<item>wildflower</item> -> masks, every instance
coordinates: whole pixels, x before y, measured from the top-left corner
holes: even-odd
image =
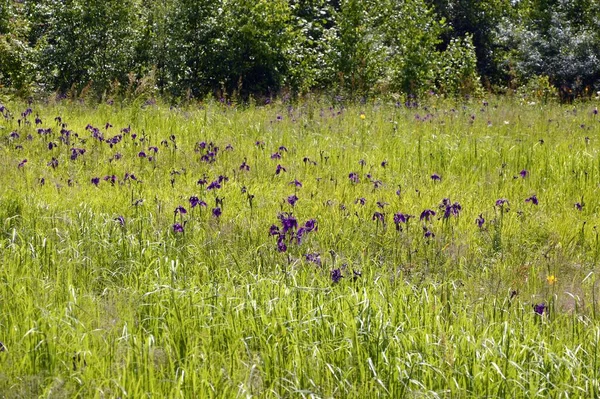
[[[497,199],[495,203],[496,206],[502,208],[506,205],[508,206],[509,205],[509,201],[508,200],[504,198],[499,198],[501,199]]]
[[[582,203],[577,202],[574,206],[575,206],[575,207],[578,211],[582,211],[584,204]]]
[[[434,238],[435,236],[435,234],[425,226],[423,226],[424,236],[426,238]]]
[[[278,175],[283,171],[283,172],[287,172],[285,168],[279,164],[278,164],[276,168],[276,170],[275,174]]]
[[[385,160],[381,162],[381,167],[385,168],[388,164],[388,162],[389,161]]]
[[[187,212],[187,211],[184,207],[180,205],[180,206],[177,207],[174,212],[176,214],[186,214]]]
[[[423,211],[420,216],[420,220],[426,220],[428,223],[430,220],[430,218],[436,215],[436,212],[430,209],[427,209]]]
[[[242,170],[249,171],[250,169],[249,165],[245,162],[247,161],[242,161],[244,162],[240,165],[239,169]]]
[[[375,212],[372,217],[372,220],[382,221],[380,222],[385,223],[384,217],[385,218],[384,214],[379,212]]]
[[[18,168],[23,168],[24,166],[28,161],[27,159],[23,159],[18,165]]]
[[[271,159],[281,159],[281,154],[278,152],[276,152],[271,155]]]
[[[555,284],[557,280],[555,276],[553,275],[548,275],[546,279],[549,284],[551,285]]]
[[[340,269],[338,268],[336,269],[331,270],[330,275],[331,279],[334,284],[339,282],[340,280],[343,276]]]
[[[534,304],[533,307],[535,313],[539,315],[543,315],[545,311],[546,313],[547,307],[545,303],[542,303],[538,304]]]
[[[357,183],[359,182],[359,178],[357,173],[353,172],[351,172],[348,177],[352,183]]]
[[[142,158],[146,158],[147,156],[145,152],[144,151],[140,151],[138,154],[138,157]]]
[[[269,231],[269,235],[272,236],[276,235],[280,235],[280,232],[279,227],[273,224],[270,228]]]
[[[288,184],[293,185],[295,185],[297,187],[301,187],[303,186],[301,182],[296,179]]]
[[[321,266],[322,262],[319,253],[310,253],[305,255],[306,260],[309,262],[317,264],[319,266]]]
[[[519,173],[521,177],[522,178],[526,178],[529,174],[530,173],[526,170],[524,169],[519,172]]]
[[[280,236],[277,242],[277,248],[279,252],[285,252],[287,251],[287,247],[282,237],[283,236]]]
[[[58,161],[57,159],[53,157],[51,161],[47,163],[47,166],[49,166],[53,168],[54,170],[58,165]]]
[[[366,120],[366,115],[363,113],[360,114],[360,119],[364,120],[365,118]]]
[[[220,182],[217,180],[212,182],[208,185],[207,190],[210,190],[217,189],[221,188]]]
[[[365,199],[367,198],[362,197],[357,199],[353,202],[356,204],[361,203],[359,204],[364,206],[367,200]]]
[[[396,226],[396,230],[398,231],[402,231],[402,227],[400,225],[401,223],[404,224],[408,222],[408,221],[412,216],[413,215],[403,214],[399,212],[395,214],[394,213],[393,219]]]
[[[176,223],[172,226],[174,233],[183,233],[184,231],[184,227],[180,223]]]
[[[304,229],[308,232],[319,230],[316,224],[316,220],[314,219],[310,219],[304,223]]]
[[[91,183],[95,185],[95,186],[99,186],[98,185],[100,181],[100,178],[99,177],[95,177],[91,179]]]
[[[296,202],[297,202],[299,198],[294,194],[295,195],[291,195],[287,198],[287,202],[292,206],[294,206]]]
[[[479,214],[478,219],[477,217],[475,221],[477,225],[480,229],[484,226],[485,220],[482,215],[483,214]]]
[[[282,224],[283,228],[282,234],[284,234],[285,235],[288,231],[296,229],[298,225],[296,218],[291,214],[289,213],[283,213],[279,215],[279,218]]]
[[[221,208],[219,207],[215,207],[212,211],[213,216],[217,218],[221,216],[222,212]]]
[[[532,195],[532,196],[526,199],[525,198],[525,202],[530,202],[535,205],[538,205],[539,202],[536,196],[537,195]]]
[[[442,180],[441,176],[436,173],[435,173],[431,175],[431,179],[434,181],[440,181]]]
[[[125,220],[123,216],[119,216],[114,219],[119,225],[123,227],[125,224]]]

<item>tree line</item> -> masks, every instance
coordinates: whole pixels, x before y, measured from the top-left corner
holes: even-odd
[[[354,99],[392,93],[404,98],[418,98],[429,93],[452,97],[472,96],[487,91],[503,93],[526,87],[545,93],[559,93],[564,100],[593,95],[600,89],[600,7],[592,0],[163,0],[0,0],[0,91],[22,96],[51,93],[59,95],[132,98],[148,96],[163,96],[174,99],[215,97],[222,98],[267,97],[322,92]]]

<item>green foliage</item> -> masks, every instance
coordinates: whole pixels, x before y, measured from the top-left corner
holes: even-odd
[[[136,37],[139,28],[136,9],[137,3],[133,0],[96,0],[90,1],[68,0],[48,3],[49,10],[48,31],[38,43],[39,53],[39,66],[43,81],[49,89],[65,93],[71,90],[78,93],[85,88],[92,89],[93,95],[102,95],[111,89],[118,92],[118,86],[128,84],[128,74],[137,71],[139,67],[134,64],[136,43]]]
[[[470,35],[460,39],[452,39],[444,52],[440,56],[440,62],[438,75],[437,86],[441,93],[454,97],[464,97],[468,95],[480,95],[482,90],[477,71],[477,60],[473,43]]]
[[[378,24],[383,33],[386,46],[389,85],[393,91],[421,97],[425,93],[435,88],[436,65],[439,61],[439,54],[436,47],[439,43],[439,36],[444,30],[444,20],[440,21],[431,9],[421,0],[389,0],[383,3],[383,20]]]
[[[582,1],[578,2],[535,2],[530,12],[531,20],[523,29],[516,32],[518,40],[518,58],[517,68],[524,80],[528,80],[537,76],[548,76],[553,84],[560,89],[561,97],[564,101],[571,101],[575,96],[585,94],[589,95],[600,87],[600,19],[600,13],[596,5]]]
[[[28,94],[29,90],[29,85],[33,80],[31,75],[35,67],[31,64],[32,51],[27,42],[27,34],[29,27],[29,23],[23,14],[21,5],[15,4],[11,1],[7,0],[3,0],[0,4],[0,88],[5,87],[15,90],[22,95]]]
[[[383,52],[381,46],[381,41],[373,25],[375,14],[372,9],[374,3],[370,1],[352,0],[342,0],[340,4],[339,10],[336,14],[336,34],[333,42],[334,52],[332,62],[336,76],[337,84],[342,93],[346,93],[352,98],[367,96],[373,88],[382,71]]]
[[[76,0],[0,0],[0,84],[3,92],[46,95],[55,93],[94,98],[128,98],[140,101],[161,94],[171,101],[209,96],[238,98],[242,100],[316,92],[342,95],[353,100],[388,94],[420,97],[431,91],[451,95],[476,94],[480,89],[477,77],[487,89],[511,90],[539,76],[548,76],[552,84],[560,89],[563,100],[570,100],[579,95],[589,95],[600,86],[600,9],[593,0],[500,0],[486,1],[464,0],[257,0],[161,0],[88,1]],[[457,68],[456,77],[452,77],[451,68]],[[472,72],[473,59],[477,70]]]

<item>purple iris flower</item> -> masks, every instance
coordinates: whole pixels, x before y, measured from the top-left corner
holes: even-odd
[[[356,204],[360,203],[360,205],[365,205],[367,200],[365,199],[367,198],[362,197],[357,199],[353,202]]]
[[[114,219],[118,224],[119,222],[120,226],[124,226],[125,224],[125,220],[123,216],[119,216]]]
[[[434,181],[440,181],[442,180],[441,176],[440,176],[436,173],[435,173],[431,175],[431,179]]]
[[[428,223],[430,220],[430,218],[436,215],[436,212],[430,209],[427,209],[423,211],[420,216],[420,220],[426,220]]]
[[[280,232],[279,227],[273,224],[270,228],[269,231],[269,235],[272,236],[276,235],[280,235]]]
[[[477,225],[480,229],[484,226],[485,220],[482,215],[483,214],[479,214],[478,219],[477,217],[475,221]]]
[[[547,306],[545,303],[542,303],[538,304],[534,304],[533,307],[535,313],[539,315],[543,315],[546,311],[547,310]]]
[[[99,177],[95,177],[91,179],[91,183],[95,185],[95,186],[99,186],[98,185],[100,181],[100,178]]]
[[[457,202],[452,203],[454,204],[448,204],[445,206],[444,213],[444,218],[448,218],[451,216],[458,216],[462,208],[461,205]]]
[[[28,161],[27,159],[23,159],[18,165],[18,168],[23,168],[24,166]]]
[[[276,170],[275,174],[278,175],[283,171],[284,172],[286,172],[286,170],[283,166],[282,167],[279,163],[276,168]]]
[[[187,211],[184,207],[180,205],[180,206],[177,207],[174,212],[176,214],[186,214],[187,212]]]
[[[385,168],[387,166],[388,162],[389,161],[385,160],[381,162],[381,167]]]
[[[284,146],[283,145],[279,147],[278,150],[280,152],[286,152],[289,150]]]
[[[519,172],[519,173],[521,177],[522,178],[526,178],[529,174],[530,173],[526,170],[524,169]]]
[[[351,172],[348,177],[352,183],[359,183],[359,177],[357,173],[353,172]]]
[[[338,268],[336,269],[331,270],[330,275],[330,277],[332,281],[334,284],[339,282],[343,276],[340,269]]]
[[[193,208],[199,205],[200,201],[198,197],[196,196],[192,196],[189,198],[189,202],[192,209]]]
[[[308,232],[319,230],[316,224],[316,220],[314,219],[310,219],[304,223],[304,229]]]
[[[282,236],[281,235],[278,239],[277,244],[277,248],[279,252],[285,252],[287,251],[287,247],[284,241]]]
[[[294,194],[295,195],[292,195],[288,196],[287,201],[291,206],[294,206],[296,202],[297,202],[299,198]]]
[[[276,152],[271,155],[271,159],[281,159],[281,154],[278,152]]]
[[[183,233],[184,231],[184,226],[179,223],[174,223],[172,227],[174,232],[177,233]]]
[[[319,266],[323,265],[319,253],[310,253],[305,255],[306,260],[309,262],[317,264]]]
[[[535,196],[537,195],[532,195],[532,196],[526,199],[525,202],[530,202],[535,205],[538,205],[539,202],[537,197]]]
[[[53,157],[51,161],[47,163],[47,166],[49,166],[53,168],[54,170],[58,165],[58,161],[57,159]]]
[[[434,238],[435,236],[435,234],[430,230],[427,227],[423,226],[424,236],[426,238]]]
[[[414,216],[406,214],[403,214],[399,212],[399,213],[394,214],[393,219],[396,226],[396,230],[398,231],[402,231],[402,227],[400,226],[401,222],[403,224],[407,223],[410,218]]]
[[[208,182],[207,181],[205,178],[201,178],[203,179],[199,179],[197,182],[197,185],[204,185]]]
[[[578,202],[574,204],[576,205],[575,206],[578,211],[582,211],[584,204]]]
[[[210,190],[217,189],[221,188],[221,186],[218,180],[212,182],[208,185],[207,190]]]
[[[144,151],[140,151],[138,154],[138,157],[142,158],[146,158],[147,155],[146,154]]]
[[[219,207],[217,207],[212,210],[212,212],[213,216],[217,218],[221,216],[222,212],[221,208]]]
[[[282,234],[284,235],[289,231],[297,228],[298,224],[296,219],[292,214],[288,213],[282,213],[278,216],[282,224],[283,228]]]
[[[247,161],[242,161],[244,162],[240,165],[239,169],[242,170],[249,171],[250,169],[249,165],[245,162]]]
[[[380,222],[385,223],[385,217],[383,213],[378,212],[374,212],[373,217],[372,215],[372,220],[382,221]]]
[[[296,179],[288,184],[293,185],[295,185],[297,187],[302,187],[302,183]]]
[[[20,137],[18,133],[19,132],[14,131],[9,134],[9,138],[14,139],[18,139]]]
[[[504,198],[499,198],[501,199],[496,200],[495,205],[502,208],[505,206],[503,205],[509,206],[509,202],[508,200]]]

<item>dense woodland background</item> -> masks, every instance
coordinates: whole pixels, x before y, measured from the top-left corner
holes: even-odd
[[[324,93],[349,99],[365,99],[373,96],[392,95],[404,100],[432,94],[449,97],[473,96],[485,92],[507,93],[532,92],[544,97],[557,96],[564,101],[593,96],[600,88],[600,8],[594,0],[156,0],[0,0],[0,92],[17,96],[57,95],[102,100],[167,98],[173,101],[210,96],[226,99],[267,99],[276,96],[296,96],[308,93]]]

